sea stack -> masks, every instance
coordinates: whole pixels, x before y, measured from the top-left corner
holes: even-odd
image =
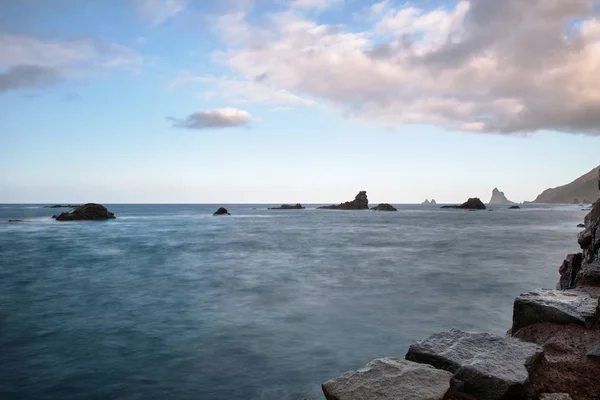
[[[500,192],[498,188],[494,188],[492,192],[492,196],[489,202],[490,205],[514,204],[516,204],[515,203],[507,199],[504,193],[505,192]]]
[[[391,205],[387,203],[381,203],[375,207],[371,208],[371,210],[376,211],[397,211],[397,209]]]
[[[103,220],[116,219],[115,215],[107,210],[107,208],[99,204],[93,203],[89,203],[76,208],[71,212],[64,212],[56,217],[56,221],[70,221],[93,220]]]
[[[360,191],[356,196],[354,200],[336,205],[324,206],[318,208],[320,209],[345,210],[364,210],[368,209],[368,200],[366,191]]]
[[[429,200],[427,198],[425,201],[420,204],[425,205],[429,205],[431,204]]]

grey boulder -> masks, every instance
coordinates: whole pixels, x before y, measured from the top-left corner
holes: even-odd
[[[436,369],[428,365],[415,363],[410,361],[394,358],[385,358],[372,361],[360,370],[348,372],[341,376],[325,382],[322,386],[325,397],[329,400],[441,400],[449,389],[452,374],[446,371]]]
[[[516,400],[525,398],[525,387],[529,377],[528,369],[534,366],[541,357],[543,351],[541,347],[535,344],[523,342],[509,337],[501,337],[484,333],[473,333],[452,329],[448,331],[435,334],[410,346],[405,359],[431,365],[437,368],[446,370],[454,374],[454,378],[464,383],[463,392],[480,400]]]
[[[584,292],[576,290],[566,290],[562,291],[547,289],[538,289],[538,290],[522,294],[515,300],[513,311],[513,321],[512,330],[513,334],[522,328],[532,324],[546,322],[562,324],[568,324],[573,323],[590,327],[596,319],[598,303],[598,299],[592,297],[588,294]]]

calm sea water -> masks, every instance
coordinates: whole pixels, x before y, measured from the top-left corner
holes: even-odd
[[[397,213],[316,210],[268,211],[265,205],[228,205],[232,217],[211,217],[217,205],[108,205],[119,218],[108,222],[56,222],[48,217],[59,211],[28,205],[0,205],[0,399],[12,399],[279,399],[322,398],[319,384],[348,370],[358,368],[375,358],[388,356],[403,357],[411,342],[450,327],[504,334],[511,324],[512,301],[519,293],[539,287],[554,287],[558,278],[557,268],[567,253],[577,251],[576,235],[584,214],[578,206],[532,207],[511,211],[499,206],[493,212],[449,210],[420,206],[400,206]],[[27,218],[30,222],[22,224],[3,223],[10,218]]]

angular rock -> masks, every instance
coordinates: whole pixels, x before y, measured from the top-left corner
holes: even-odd
[[[220,216],[231,215],[226,208],[222,207],[220,207],[214,214],[213,212],[213,216]]]
[[[583,258],[582,257],[582,253],[578,253],[576,254],[569,254],[562,264],[559,269],[560,277],[559,283],[557,285],[557,289],[563,290],[575,288],[577,276],[581,268]]]
[[[507,199],[504,193],[505,192],[500,192],[498,188],[494,188],[492,192],[492,195],[489,202],[490,205],[495,204],[513,204],[515,203]]]
[[[593,325],[597,319],[598,299],[592,297],[588,294],[584,292],[576,290],[566,290],[562,291],[547,289],[538,289],[538,290],[522,294],[514,301],[512,333],[514,334],[524,327],[537,323],[542,323],[547,322],[559,324],[578,324],[589,327]]]
[[[600,343],[594,343],[588,347],[588,351],[587,351],[586,355],[590,357],[600,357]]]
[[[111,212],[109,212],[103,205],[93,203],[89,203],[78,207],[71,212],[66,212],[62,213],[55,218],[58,221],[68,221],[91,220],[101,220],[116,219],[115,215]]]
[[[600,286],[600,260],[597,256],[591,261],[589,261],[590,257],[582,263],[581,267],[576,276],[575,281],[575,286]]]
[[[451,205],[443,206],[440,208],[445,208],[466,209],[472,210],[481,209],[486,209],[486,207],[484,203],[478,198],[469,198],[466,202],[460,205]]]
[[[356,196],[353,201],[347,202],[337,205],[324,206],[318,207],[321,209],[348,210],[361,210],[368,209],[368,200],[367,196],[366,191],[360,191]]]
[[[297,205],[290,205],[284,204],[279,207],[274,207],[268,209],[272,210],[287,210],[300,209],[304,209],[306,208],[299,203],[295,204]]]
[[[571,396],[569,394],[563,393],[554,393],[550,394],[546,393],[540,395],[539,400],[572,400]]]
[[[348,372],[341,376],[325,382],[322,386],[323,392],[328,400],[401,400],[405,399],[436,400],[442,400],[449,389],[452,373],[434,368],[431,366],[395,358],[385,358],[372,361],[360,370]]]
[[[429,205],[431,204],[429,200],[427,198],[425,201],[420,204],[425,205]]]
[[[381,203],[375,207],[371,208],[371,210],[378,211],[397,211],[397,209],[391,205],[387,203]]]
[[[481,400],[496,400],[523,399],[525,395],[525,386],[528,381],[528,369],[538,362],[542,354],[542,348],[532,343],[527,343],[508,337],[501,337],[483,333],[473,333],[453,329],[449,331],[435,334],[410,346],[409,350],[406,356],[407,360],[429,364],[437,368],[446,370],[453,373],[455,378],[464,382],[464,390],[466,394]]]
[[[578,242],[579,244],[582,249],[586,249],[590,247],[590,246],[593,242],[593,227],[592,229],[591,227],[586,229],[578,234]]]
[[[436,203],[435,199],[432,199],[430,203],[432,205],[437,205],[437,201]]]

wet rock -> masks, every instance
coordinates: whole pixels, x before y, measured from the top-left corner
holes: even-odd
[[[576,279],[579,272],[581,268],[583,258],[582,257],[582,253],[575,254],[569,254],[562,264],[559,269],[560,277],[559,283],[557,285],[557,289],[565,290],[566,289],[573,289],[576,285]]]
[[[321,209],[348,210],[363,210],[368,209],[368,200],[367,196],[366,191],[360,191],[356,196],[353,201],[343,203],[338,205],[334,205],[318,207]]]
[[[322,385],[323,392],[328,400],[394,400],[407,399],[442,400],[449,388],[452,373],[434,368],[431,366],[395,358],[386,358],[373,361],[357,371],[351,371]]]
[[[539,400],[572,400],[571,396],[569,394],[563,393],[555,393],[549,394],[545,393],[547,394],[541,394],[539,398]]]
[[[397,209],[391,205],[387,203],[381,203],[375,207],[371,208],[371,210],[378,211],[397,211]]]
[[[298,203],[295,205],[290,205],[284,204],[279,207],[274,207],[268,209],[272,210],[288,210],[301,209],[305,209],[305,207]]]
[[[482,209],[486,209],[486,207],[484,203],[478,198],[469,198],[466,202],[460,205],[450,205],[440,207],[442,208],[447,208],[466,209],[473,210]]]
[[[528,380],[528,369],[540,359],[542,354],[542,348],[532,343],[527,343],[508,337],[501,337],[483,333],[472,333],[453,329],[449,331],[435,334],[410,346],[406,359],[417,362],[429,364],[437,368],[446,370],[453,373],[455,378],[464,382],[464,393],[480,400],[496,400],[523,399],[525,394],[525,385]]]
[[[115,215],[107,210],[104,206],[94,203],[89,203],[78,207],[71,212],[66,212],[62,213],[56,217],[56,221],[69,221],[92,220],[101,220],[116,219]]]
[[[513,321],[512,330],[513,334],[525,327],[537,323],[549,322],[559,324],[578,324],[589,327],[593,325],[597,317],[598,299],[592,297],[588,294],[584,292],[576,290],[566,290],[562,291],[547,289],[538,289],[538,290],[522,294],[515,300],[513,311]]]
[[[231,215],[226,208],[222,207],[220,207],[214,214],[213,212],[213,216],[220,216]]]

